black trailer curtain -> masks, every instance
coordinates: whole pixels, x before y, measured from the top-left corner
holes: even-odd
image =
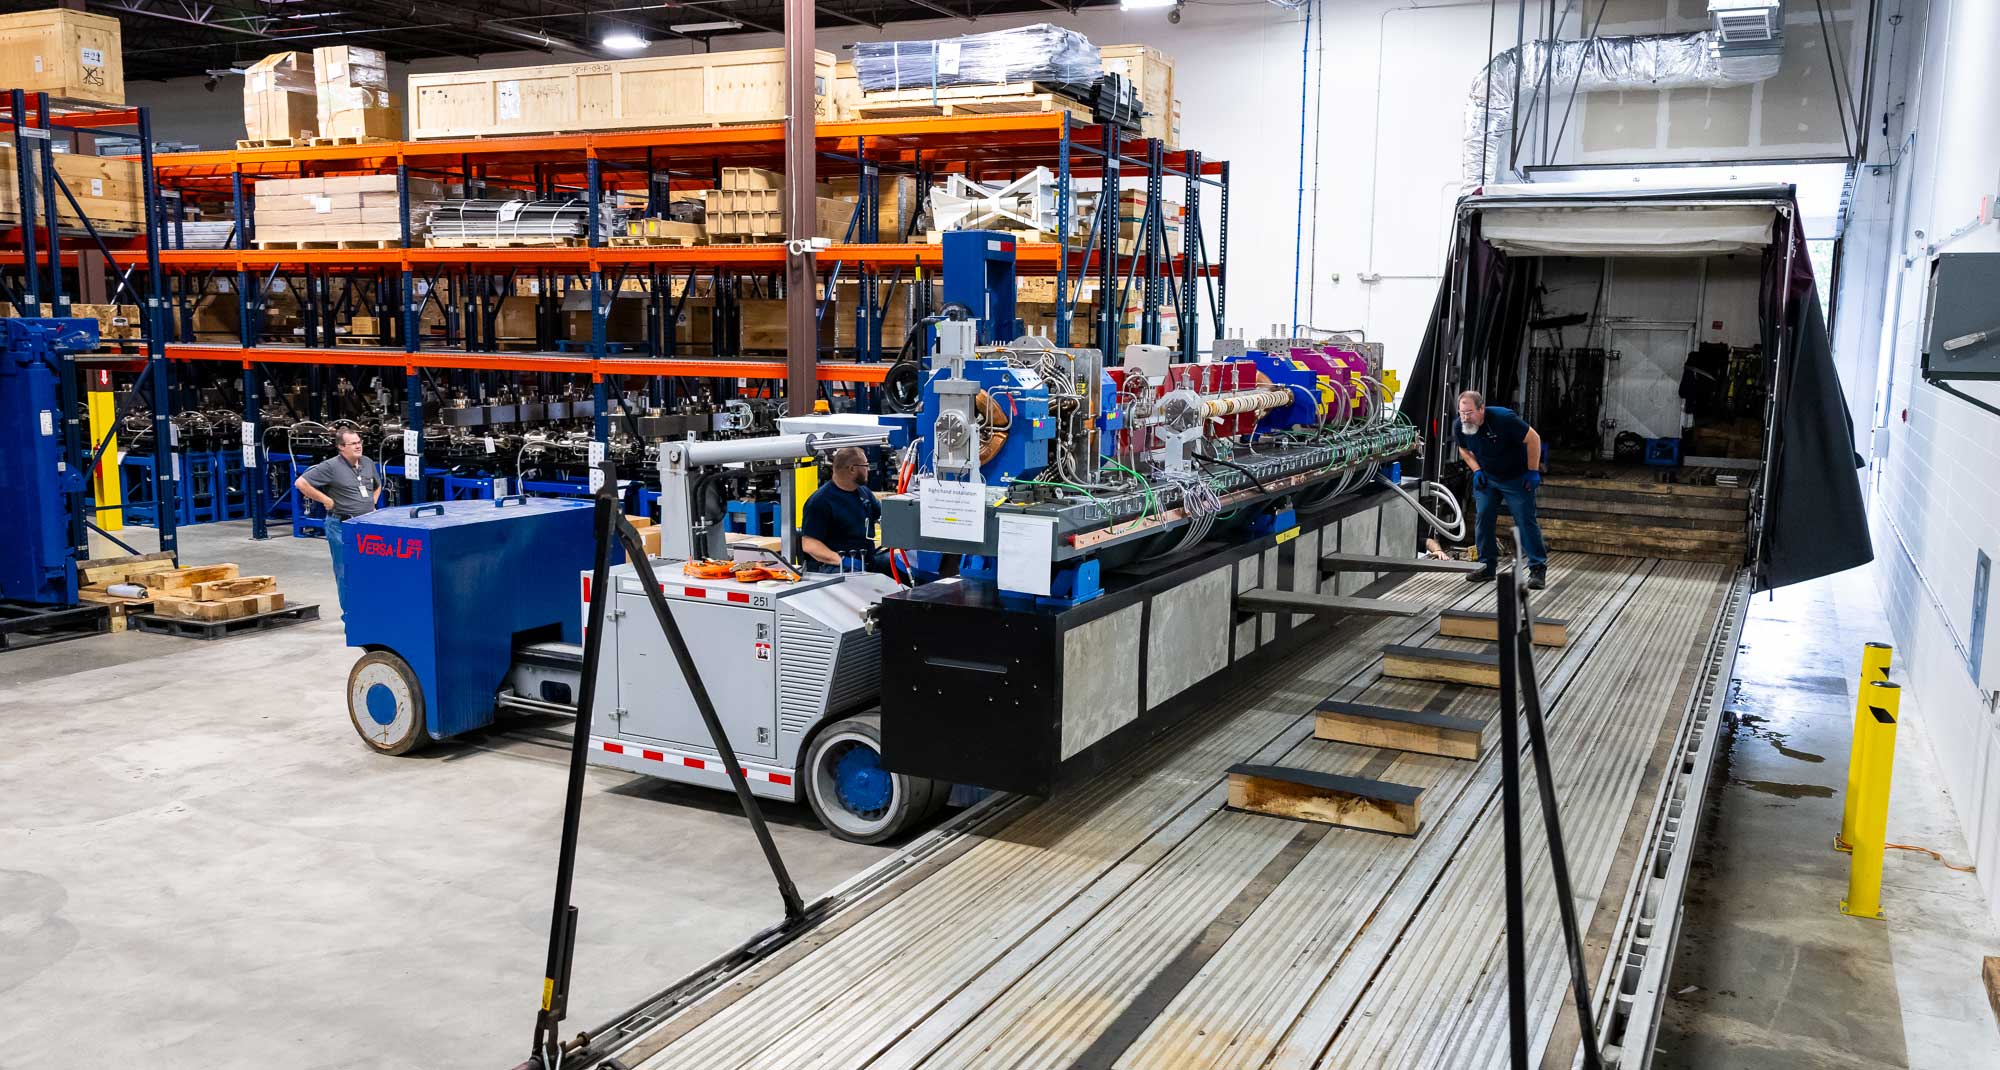
[[[1868,563],[1874,558],[1858,471],[1866,462],[1856,451],[1850,415],[1832,358],[1831,346],[1803,237],[1794,229],[1789,258],[1782,240],[1766,255],[1762,301],[1764,352],[1780,354],[1772,387],[1777,393],[1777,431],[1766,469],[1768,500],[1761,548],[1753,578],[1757,592],[1829,575]],[[1778,329],[1779,309],[1785,310],[1782,346]]]
[[[1768,494],[1753,578],[1756,590],[1767,590],[1839,572],[1872,561],[1872,550],[1857,469],[1865,463],[1854,451],[1852,430],[1802,234],[1784,220],[1798,218],[1795,203],[1789,217],[1780,214],[1780,234],[1767,252],[1760,309],[1765,353],[1784,351],[1775,377],[1777,430],[1765,472]],[[1400,408],[1427,435],[1427,475],[1436,478],[1449,454],[1450,388],[1481,390],[1497,403],[1512,404],[1535,281],[1527,263],[1514,264],[1480,238],[1478,216],[1473,212],[1441,282]],[[1455,359],[1451,351],[1453,278],[1463,281],[1463,358]],[[1738,196],[1768,200],[1782,191],[1764,190]],[[1671,199],[1671,193],[1629,198],[1636,201]],[[1704,199],[1722,199],[1732,194],[1704,190]],[[1781,314],[1789,329],[1778,331]]]

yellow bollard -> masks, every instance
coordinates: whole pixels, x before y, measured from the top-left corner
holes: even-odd
[[[1857,744],[1860,760],[1857,807],[1851,855],[1848,895],[1840,905],[1842,913],[1857,917],[1882,919],[1880,896],[1886,837],[1886,821],[1893,767],[1895,737],[1900,708],[1900,686],[1884,681],[1871,681],[1864,689],[1866,712]]]
[[[1843,799],[1843,814],[1841,826],[1834,842],[1834,848],[1839,851],[1850,851],[1855,835],[1854,829],[1858,797],[1857,789],[1864,717],[1867,710],[1866,700],[1869,684],[1888,680],[1893,649],[1886,643],[1870,642],[1865,645],[1855,704],[1846,787]]]
[[[116,434],[112,433],[97,466],[90,475],[95,503],[95,523],[103,531],[117,531],[123,528],[122,488],[119,465],[120,454]],[[110,372],[104,368],[87,375],[87,414],[91,440],[85,448],[92,448],[110,432],[116,419],[116,398],[111,389]]]

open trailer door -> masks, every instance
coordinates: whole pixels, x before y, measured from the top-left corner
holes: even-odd
[[[1457,391],[1468,387],[1504,397],[1519,373],[1535,287],[1521,260],[1541,256],[1664,258],[1742,253],[1762,256],[1763,282],[1757,303],[1768,374],[1762,477],[1750,509],[1749,565],[1756,591],[1772,589],[1863,565],[1873,558],[1851,428],[1790,187],[1767,187],[1662,191],[1558,192],[1526,185],[1465,197],[1459,204],[1452,253],[1401,405],[1405,414],[1427,433],[1425,477],[1438,480],[1456,463],[1450,445],[1450,411]]]

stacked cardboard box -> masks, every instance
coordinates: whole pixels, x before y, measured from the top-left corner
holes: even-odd
[[[721,188],[708,194],[705,229],[711,243],[780,242],[786,239],[784,175],[755,167],[724,167]],[[816,201],[815,234],[837,240],[845,234],[853,205],[830,196],[830,188],[822,185]]]
[[[917,212],[917,184],[914,176],[882,174],[878,178],[877,187],[879,200],[877,218],[879,241],[898,242],[911,232]],[[860,182],[859,176],[838,176],[827,182],[833,196],[850,203],[859,200]]]
[[[251,141],[295,140],[314,137],[317,132],[317,98],[313,55],[307,52],[289,51],[266,56],[251,66],[245,74],[244,97],[245,139]]]
[[[354,241],[399,241],[402,233],[396,174],[259,180],[255,188],[255,231],[259,244]],[[429,179],[407,178],[414,236],[422,231],[423,205],[440,200],[446,195],[446,187]]]
[[[0,85],[32,93],[47,92],[54,98],[117,105],[125,104],[120,22],[114,17],[86,13],[79,9],[59,8],[0,15]]]
[[[378,50],[354,46],[315,48],[313,55],[318,136],[330,138],[399,139],[404,129],[400,99],[390,88],[385,54]]]

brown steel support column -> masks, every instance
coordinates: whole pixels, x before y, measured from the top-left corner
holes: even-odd
[[[786,0],[784,20],[786,67],[787,118],[785,140],[787,233],[795,251],[816,232],[816,14],[813,0]],[[792,415],[811,414],[818,391],[816,371],[818,337],[815,302],[816,265],[812,253],[793,253],[786,258],[787,412]]]

